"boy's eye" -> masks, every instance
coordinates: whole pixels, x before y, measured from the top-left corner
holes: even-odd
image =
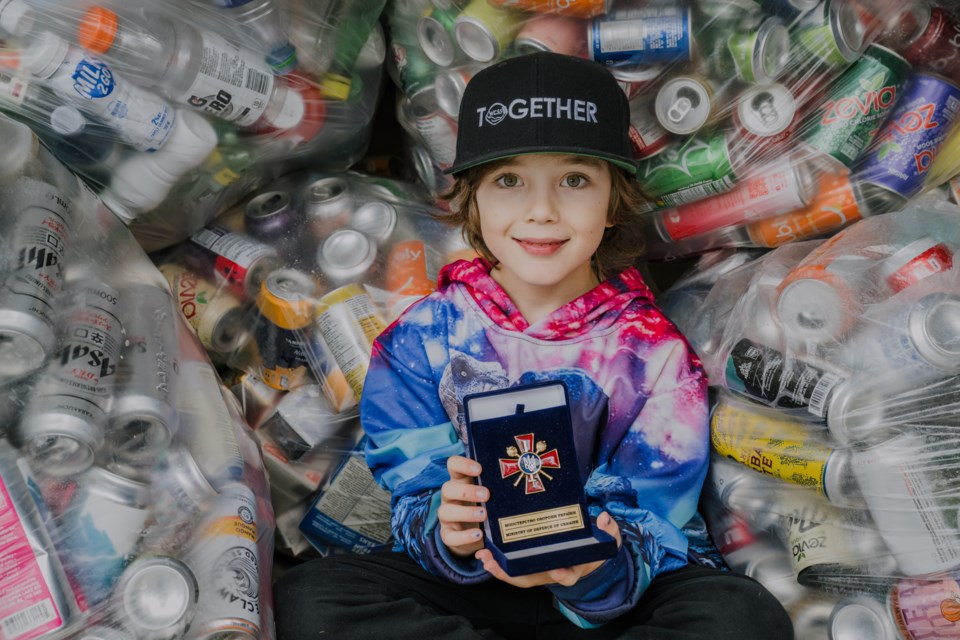
[[[585,186],[587,181],[586,177],[582,175],[578,174],[572,174],[564,177],[564,185],[573,188],[577,188]]]
[[[502,187],[514,187],[518,185],[520,181],[517,175],[513,174],[501,174],[496,180],[497,184]]]

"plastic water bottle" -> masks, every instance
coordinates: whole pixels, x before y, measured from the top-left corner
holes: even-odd
[[[297,65],[297,51],[289,41],[287,26],[283,12],[278,9],[276,0],[207,0],[231,18],[243,31],[262,43],[268,54],[266,60],[275,72],[282,75],[291,72]]]
[[[156,87],[171,100],[245,127],[256,125],[284,130],[295,126],[302,120],[305,109],[302,96],[276,77],[259,53],[234,45],[215,33],[202,31],[186,21],[172,19],[166,14],[143,7],[118,14],[104,7],[96,6],[85,12],[79,29],[78,41],[83,47],[102,56],[118,70],[143,86]]]

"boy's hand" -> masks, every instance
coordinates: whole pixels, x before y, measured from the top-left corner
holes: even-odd
[[[483,534],[480,525],[486,517],[486,510],[482,505],[489,499],[489,490],[476,484],[475,479],[481,474],[481,465],[474,460],[461,456],[452,456],[446,461],[450,479],[441,486],[441,503],[438,512],[441,539],[447,548],[457,557],[468,558],[483,547]]]
[[[602,565],[604,561],[599,561],[522,576],[512,577],[505,573],[496,561],[490,551],[486,549],[481,549],[476,552],[475,556],[489,573],[500,580],[521,588],[527,588],[551,584],[557,584],[568,587],[576,584],[581,578],[590,574]],[[597,518],[597,526],[616,539],[618,549],[621,544],[621,536],[617,522],[604,511]]]

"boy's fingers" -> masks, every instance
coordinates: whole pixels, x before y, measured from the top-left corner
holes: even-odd
[[[486,488],[471,483],[450,481],[443,484],[441,488],[441,495],[444,500],[467,502],[485,502],[489,496],[489,492]]]
[[[478,528],[471,528],[460,530],[448,525],[441,525],[441,541],[449,548],[462,547],[475,544],[482,539],[482,531]]]
[[[483,522],[486,516],[486,510],[481,507],[443,503],[438,509],[437,514],[438,518],[441,523],[478,523]]]
[[[605,532],[610,535],[616,540],[618,548],[621,544],[621,534],[618,523],[606,512],[602,512],[597,519],[597,525]]]
[[[472,459],[461,456],[451,456],[447,461],[447,468],[452,479],[467,477],[473,478],[480,476],[481,465]]]

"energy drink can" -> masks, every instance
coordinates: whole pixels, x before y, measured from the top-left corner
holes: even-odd
[[[300,385],[309,374],[306,350],[308,339],[307,334],[312,321],[317,285],[309,275],[292,269],[278,269],[270,273],[264,280],[257,301],[259,313],[254,333],[262,359],[260,378],[269,385],[279,390],[288,390]]]
[[[180,265],[173,263],[166,263],[159,267],[170,285],[182,315],[196,332],[201,343],[206,350],[224,357],[241,347],[249,335],[243,326],[246,310],[241,300],[232,292],[195,273]]]
[[[376,261],[377,253],[377,245],[368,236],[354,229],[339,229],[333,233],[322,243],[317,252],[316,262],[325,280],[333,286],[343,285],[347,283],[358,281],[369,271]]]
[[[807,12],[796,24],[798,43],[806,50],[828,65],[834,67],[842,67],[856,60],[868,42],[866,35],[866,27],[860,17],[857,3],[846,0],[822,0],[817,7]]]
[[[805,121],[801,138],[807,145],[824,154],[831,156],[848,168],[853,167],[857,160],[872,142],[889,110],[898,102],[899,94],[910,69],[909,63],[896,53],[878,45],[871,45],[864,54],[833,83],[823,102],[818,105],[811,105],[810,117]]]
[[[125,287],[121,296],[120,314],[126,334],[125,347],[117,375],[117,389],[109,416],[108,443],[111,454],[122,459],[151,459],[168,446],[179,425],[179,417],[176,409],[180,367],[178,339],[174,317],[173,301],[165,288],[142,283]]]
[[[369,296],[360,284],[349,284],[327,294],[318,301],[316,326],[339,368],[343,373],[356,398],[360,398],[369,363],[373,341],[385,328],[385,324],[375,309]]]
[[[188,251],[190,266],[204,275],[213,274],[222,279],[236,294],[245,298],[254,298],[265,276],[276,267],[279,261],[275,249],[245,234],[235,232],[215,223],[195,233],[190,239],[193,251]]]
[[[244,225],[247,232],[255,238],[266,241],[272,241],[283,237],[292,232],[297,223],[297,216],[289,194],[284,191],[269,191],[256,196],[248,202],[244,210]]]
[[[454,22],[459,13],[459,8],[455,6],[445,8],[430,6],[420,18],[417,24],[417,36],[420,47],[426,56],[434,63],[442,67],[447,67],[453,64],[458,57],[462,55],[454,36]]]
[[[583,18],[593,17],[607,13],[611,0],[577,0],[573,2],[566,0],[489,0],[493,5],[531,12]]]
[[[505,50],[513,41],[525,19],[524,14],[512,9],[500,8],[484,0],[471,0],[455,21],[455,37],[460,49],[472,59],[481,62],[491,62],[500,58]]]
[[[173,640],[182,638],[195,616],[199,594],[199,586],[194,573],[182,562],[170,556],[144,556],[131,563],[122,574],[114,593],[118,622],[138,640]]]
[[[653,113],[652,104],[653,100],[641,95],[630,100],[630,123],[628,134],[635,157],[640,159],[652,157],[663,150],[671,140],[671,135],[660,123],[658,117]]]
[[[679,2],[619,10],[593,19],[587,30],[587,51],[590,59],[610,67],[633,67],[682,62],[691,60],[694,43],[691,31],[690,9]]]
[[[884,280],[892,292],[896,293],[913,285],[927,277],[952,269],[953,265],[953,251],[944,243],[929,237],[924,237],[908,244],[885,260],[881,266],[881,272]]]
[[[66,285],[65,294],[69,302],[63,317],[62,346],[57,358],[51,361],[36,387],[33,396],[19,425],[22,449],[37,467],[57,475],[70,475],[82,472],[93,464],[95,455],[103,443],[108,405],[112,396],[118,364],[121,355],[122,327],[118,312],[118,293],[108,285],[92,280],[82,279]]]
[[[315,180],[306,186],[302,195],[304,214],[308,226],[317,238],[324,237],[333,231],[348,224],[354,209],[354,198],[349,183],[342,177],[328,177]]]
[[[459,119],[459,109],[466,86],[475,74],[486,65],[474,63],[439,71],[436,76],[434,87],[436,102],[446,115],[455,120]]]
[[[669,144],[662,152],[653,157],[639,162],[637,176],[643,190],[648,197],[655,198],[658,205],[677,206],[729,191],[737,181],[738,173],[742,171],[741,159],[731,157],[729,150],[729,139],[725,132],[718,132],[708,138],[696,136]]]
[[[921,73],[914,75],[908,80],[875,145],[854,174],[857,179],[890,191],[906,200],[912,198],[923,190],[927,175],[960,112],[960,87],[941,77]]]
[[[859,640],[867,638],[874,640],[900,640],[901,636],[897,631],[892,616],[892,611],[881,602],[867,595],[845,597],[836,603],[829,620],[829,640]]]
[[[198,534],[198,538],[187,555],[187,561],[198,577],[200,592],[197,614],[191,625],[191,637],[206,640],[225,637],[254,640],[260,637],[261,624],[260,595],[261,584],[257,518],[258,514],[256,497],[250,489],[241,483],[232,483],[222,488]]]
[[[526,54],[541,51],[546,51],[583,58],[587,57],[586,24],[579,18],[557,15],[540,15],[525,21],[514,42],[514,47],[519,54]]]
[[[709,122],[716,114],[713,90],[710,84],[705,78],[687,75],[673,77],[664,84],[657,93],[654,104],[655,114],[660,125],[669,132],[681,135],[693,134]]]

